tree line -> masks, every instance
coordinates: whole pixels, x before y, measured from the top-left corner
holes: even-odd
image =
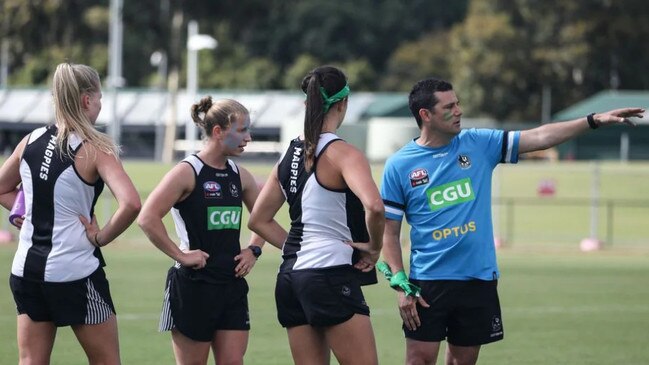
[[[552,98],[552,113],[604,89],[648,89],[649,33],[649,9],[643,0],[544,0],[354,0],[222,0],[218,1],[146,0],[123,0],[123,75],[126,87],[159,87],[168,85],[168,75],[176,76],[181,89],[185,83],[187,22],[197,20],[200,34],[208,34],[219,40],[217,49],[199,51],[199,87],[253,90],[282,89],[297,90],[301,78],[310,68],[326,63],[342,67],[349,77],[352,90],[381,91],[406,91],[419,79],[431,76],[445,78],[455,85],[466,115],[504,120],[530,121],[540,119],[544,93]],[[109,0],[94,1],[74,0],[1,0],[0,33],[6,66],[9,70],[8,87],[47,85],[56,64],[66,60],[92,65],[104,76],[108,70]],[[155,51],[167,58],[167,72],[161,72],[150,60]]]

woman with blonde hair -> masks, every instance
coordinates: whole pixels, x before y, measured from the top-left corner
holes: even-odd
[[[118,237],[135,219],[140,208],[140,200],[137,192],[119,160],[117,147],[109,137],[95,129],[94,125],[101,109],[101,87],[98,73],[91,67],[79,64],[63,63],[58,65],[54,74],[52,91],[55,114],[54,124],[36,129],[23,139],[0,169],[0,202],[7,208],[17,193],[17,186],[22,183],[26,207],[18,244],[11,271],[10,284],[17,307],[17,333],[20,364],[45,364],[49,362],[58,326],[70,326],[84,350],[90,364],[120,364],[117,323],[108,283],[103,267],[105,263],[100,249]],[[94,212],[96,202],[104,187],[107,184],[117,201],[118,206],[103,228],[99,228]]]
[[[241,250],[240,241],[242,202],[251,211],[259,192],[256,182],[250,172],[232,161],[229,156],[239,156],[250,141],[250,118],[248,110],[237,101],[229,99],[213,100],[208,95],[191,107],[191,117],[202,131],[206,144],[201,151],[186,158],[170,170],[147,199],[138,218],[138,224],[156,247],[173,259],[175,263],[168,271],[159,331],[171,331],[173,350],[178,364],[206,364],[211,347],[217,364],[242,364],[247,345],[250,326],[247,295],[248,287],[245,277],[251,271],[262,252],[263,239],[253,234],[247,247]],[[180,243],[179,247],[169,236],[161,219],[171,211]]]

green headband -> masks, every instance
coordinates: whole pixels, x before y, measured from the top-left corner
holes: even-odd
[[[350,94],[350,88],[347,83],[339,92],[329,97],[328,97],[324,88],[320,86],[320,91],[323,97],[323,108],[325,114],[329,110],[331,105],[342,100]]]

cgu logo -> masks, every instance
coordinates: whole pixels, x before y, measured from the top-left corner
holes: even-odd
[[[429,206],[433,212],[434,211],[447,207],[473,200],[475,199],[470,178],[467,178],[455,181],[429,189],[426,192],[428,199]]]
[[[214,206],[210,207],[207,207],[207,230],[240,229],[241,215],[241,207],[231,206]]]

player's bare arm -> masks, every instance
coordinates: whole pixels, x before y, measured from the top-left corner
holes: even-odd
[[[359,198],[365,209],[367,227],[370,238],[370,249],[375,252],[375,258],[374,263],[378,260],[379,254],[383,243],[382,239],[385,221],[384,217],[385,211],[384,205],[377,187],[372,177],[370,166],[366,158],[360,151],[350,144],[342,143],[335,149],[334,161],[338,161],[338,166],[347,185],[352,191]]]
[[[274,220],[274,216],[284,203],[285,199],[277,176],[277,165],[275,165],[268,179],[264,185],[252,210],[248,224],[248,228],[257,233],[268,242],[281,250],[288,233]]]
[[[628,118],[637,117],[642,117],[645,110],[641,108],[623,108],[601,113],[597,113],[590,115],[591,121],[588,121],[588,117],[584,117],[569,121],[563,122],[549,123],[533,129],[521,131],[519,146],[519,152],[523,153],[550,148],[573,138],[589,130],[600,126],[604,126],[616,124],[625,124],[634,125]]]
[[[118,207],[114,214],[110,217],[102,229],[97,226],[90,224],[94,228],[98,228],[97,232],[87,231],[88,237],[96,246],[103,246],[111,242],[130,226],[137,216],[141,208],[141,203],[139,195],[128,175],[126,173],[120,160],[114,155],[104,152],[96,150],[92,153],[97,156],[95,161],[97,174],[105,181],[118,203]],[[88,231],[89,225],[85,222],[85,218],[81,217],[84,225]]]
[[[147,236],[156,247],[173,259],[179,262],[184,266],[199,268],[204,267],[209,256],[208,254],[200,250],[194,250],[183,252],[170,238],[161,219],[166,215],[176,202],[182,200],[187,197],[194,187],[195,182],[193,168],[188,164],[184,163],[180,163],[167,173],[161,182],[149,196],[143,206],[140,214],[138,218],[138,224]]]

